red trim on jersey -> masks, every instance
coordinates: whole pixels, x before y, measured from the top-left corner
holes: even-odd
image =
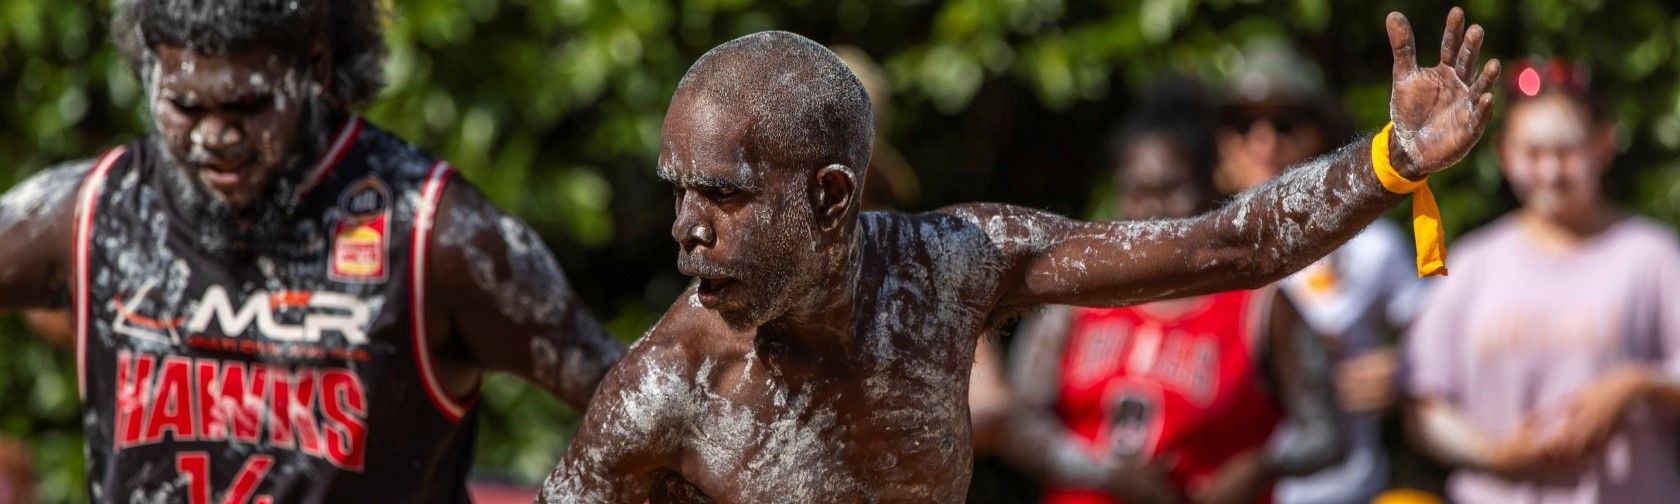
[[[432,367],[432,361],[429,351],[425,313],[425,276],[431,232],[435,218],[435,212],[443,190],[454,171],[445,161],[438,161],[431,169],[422,188],[421,198],[416,211],[411,242],[410,295],[411,337],[416,363],[421,375],[422,383],[434,405],[451,421],[458,421],[464,416],[469,405],[456,400],[439,382]]]
[[[125,306],[121,294],[113,295],[112,305],[119,317],[129,323],[139,327],[163,331],[178,328],[187,320],[183,317],[165,320],[148,317],[134,313]]]
[[[88,274],[91,239],[91,227],[104,179],[111,168],[126,152],[125,147],[119,146],[108,151],[98,161],[83,181],[78,198],[73,233],[73,247],[75,275],[73,286],[73,304],[75,312],[75,344],[79,399],[86,400],[86,371],[88,323]]]
[[[335,140],[312,169],[302,185],[297,190],[297,196],[301,197],[324,180],[329,173],[336,167],[346,154],[351,146],[358,139],[363,127],[363,119],[358,115],[352,114],[336,135]]]

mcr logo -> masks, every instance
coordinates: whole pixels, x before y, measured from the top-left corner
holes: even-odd
[[[235,337],[243,335],[254,325],[258,337],[281,343],[317,343],[328,333],[338,333],[350,346],[368,344],[366,331],[372,311],[364,299],[341,293],[322,291],[255,291],[246,296],[242,303],[236,303],[223,286],[213,284],[205,290],[196,304],[191,304],[186,317],[166,319],[143,316],[138,311],[157,282],[148,280],[127,303],[120,297],[112,300],[116,312],[111,326],[118,333],[137,338],[179,343],[182,330],[191,335],[205,334],[214,327],[223,335]]]

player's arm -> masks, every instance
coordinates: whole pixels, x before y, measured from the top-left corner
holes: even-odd
[[[1003,443],[1006,454],[1015,465],[1042,480],[1093,488],[1101,487],[1108,472],[1103,466],[1108,462],[1091,455],[1072,442],[1072,434],[1054,414],[1060,385],[1060,364],[1068,335],[1070,312],[1067,306],[1051,306],[1041,313],[1023,322],[1017,340],[1020,348],[1010,363],[1010,378],[1015,397],[1008,424],[1009,442]]]
[[[1443,398],[1427,396],[1413,399],[1406,404],[1407,433],[1415,446],[1444,464],[1498,474],[1508,478],[1522,478],[1548,474],[1573,474],[1583,456],[1594,456],[1575,450],[1559,450],[1556,445],[1560,436],[1551,427],[1542,431],[1541,424],[1556,424],[1553,417],[1540,418],[1532,414],[1502,438],[1492,437],[1480,429],[1449,401]]]
[[[1019,349],[1010,363],[1010,381],[1015,394],[1007,425],[1006,440],[1000,448],[1013,465],[1042,481],[1079,488],[1099,489],[1130,502],[1172,502],[1180,497],[1158,466],[1093,455],[1074,440],[1075,435],[1055,413],[1060,388],[1061,364],[1069,334],[1071,311],[1068,306],[1053,306],[1022,324],[1018,341]]]
[[[32,308],[65,308],[68,304],[76,201],[78,192],[92,165],[92,160],[62,164],[36,174],[14,186],[0,198],[0,310],[11,311]]]
[[[1487,436],[1446,400],[1433,397],[1422,397],[1409,400],[1405,405],[1406,430],[1412,444],[1438,461],[1452,466],[1489,469],[1488,453],[1492,444]]]
[[[433,361],[455,360],[462,364],[451,367],[447,361],[436,366],[454,393],[476,384],[478,368],[508,372],[532,381],[581,411],[604,375],[623,352],[623,345],[608,334],[575,294],[555,258],[539,236],[523,222],[502,212],[470,184],[458,179],[449,182],[440,201],[428,261],[429,290],[435,294],[427,297],[428,335],[433,341]]]
[[[1163,221],[1103,223],[1078,222],[1043,212],[1000,205],[971,205],[943,209],[984,229],[1004,259],[998,306],[1056,303],[1083,305],[1118,305],[1264,285],[1300,268],[1337,247],[1404,197],[1386,190],[1373,171],[1371,142],[1364,138],[1329,155],[1303,163],[1282,176],[1238,196],[1226,206],[1197,217]],[[1389,14],[1388,31],[1395,62],[1388,161],[1400,175],[1416,181],[1450,166],[1463,157],[1478,140],[1491,113],[1492,97],[1488,90],[1498,75],[1498,61],[1489,61],[1478,77],[1473,73],[1483,34],[1476,25],[1463,34],[1463,13],[1452,10],[1442,46],[1442,65],[1418,69],[1411,29],[1401,14]]]
[[[1346,434],[1332,389],[1327,354],[1318,335],[1309,330],[1299,313],[1280,290],[1267,290],[1268,302],[1261,306],[1266,316],[1254,346],[1261,369],[1285,417],[1268,441],[1258,450],[1233,457],[1217,470],[1211,483],[1201,489],[1195,500],[1208,503],[1253,502],[1279,478],[1309,474],[1330,466],[1342,460],[1347,450]]]
[[[680,416],[690,398],[684,394],[689,389],[672,369],[677,367],[676,356],[656,349],[661,347],[647,340],[657,337],[652,334],[642,339],[604,379],[563,459],[546,480],[536,501],[547,503],[641,503],[647,501],[659,470],[673,468],[683,442],[679,436],[684,421]]]
[[[1281,291],[1274,291],[1266,324],[1264,366],[1271,384],[1285,415],[1285,423],[1291,427],[1292,436],[1272,436],[1260,461],[1266,473],[1273,478],[1308,474],[1333,465],[1344,459],[1347,449],[1347,438],[1331,380],[1330,358],[1319,336],[1310,330],[1295,307]]]
[[[971,425],[971,432],[975,453],[979,454],[990,453],[996,449],[1004,437],[1012,400],[1010,388],[1006,382],[1001,355],[994,338],[982,337],[978,341],[975,351],[975,359],[971,369],[968,396]]]

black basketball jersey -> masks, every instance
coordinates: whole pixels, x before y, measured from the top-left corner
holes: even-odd
[[[476,409],[451,398],[432,375],[424,331],[425,263],[434,209],[453,171],[445,164],[353,116],[342,126],[311,171],[291,175],[293,204],[261,240],[226,239],[227,230],[204,224],[187,191],[201,191],[146,137],[107,153],[93,166],[78,196],[74,243],[73,305],[90,486],[95,502],[279,503],[284,502],[457,502],[466,500],[465,484],[476,426]]]

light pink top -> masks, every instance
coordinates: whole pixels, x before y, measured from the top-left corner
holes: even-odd
[[[1449,251],[1451,276],[1441,279],[1405,341],[1404,387],[1414,396],[1439,397],[1451,403],[1492,440],[1502,440],[1530,414],[1560,412],[1576,393],[1614,365],[1631,362],[1648,363],[1680,377],[1680,248],[1672,231],[1644,218],[1628,217],[1569,253],[1544,249],[1510,215],[1466,237]],[[1592,458],[1579,474],[1563,478],[1512,481],[1478,471],[1458,470],[1448,480],[1448,494],[1454,501],[1499,503],[1680,502],[1680,469],[1676,460],[1676,434],[1680,429],[1675,417],[1641,403],[1631,407],[1620,428],[1600,454]],[[1560,413],[1550,425],[1542,424],[1542,432],[1562,422]]]

